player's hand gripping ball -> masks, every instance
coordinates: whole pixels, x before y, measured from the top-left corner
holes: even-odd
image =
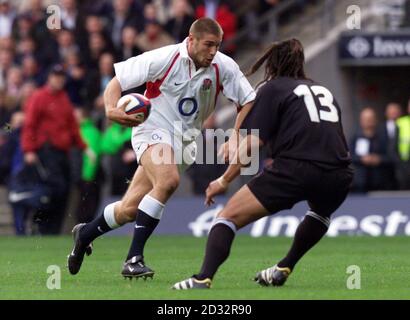
[[[119,99],[117,103],[117,107],[122,107],[128,100],[129,102],[125,106],[125,113],[133,116],[142,123],[147,119],[150,113],[151,107],[151,103],[149,99],[143,95],[137,93],[128,94],[123,96]]]

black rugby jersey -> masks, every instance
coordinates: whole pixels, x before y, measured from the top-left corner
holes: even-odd
[[[287,158],[311,161],[325,169],[329,169],[349,166],[351,160],[343,130],[339,105],[329,90],[325,87],[310,80],[295,79],[287,77],[279,77],[269,81],[261,87],[257,95],[252,109],[245,119],[241,127],[245,129],[259,129],[259,137],[268,147],[273,158]]]

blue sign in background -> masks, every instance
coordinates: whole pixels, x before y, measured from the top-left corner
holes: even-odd
[[[371,34],[358,32],[360,33],[346,33],[342,34],[339,40],[339,58],[341,63],[345,65],[404,65],[402,64],[408,65],[410,62],[410,32],[384,33],[379,33]]]
[[[410,235],[410,198],[399,197],[383,198],[363,196],[350,196],[332,216],[331,223],[327,236],[350,235],[388,236],[403,235]],[[205,207],[203,197],[175,197],[170,199],[166,206],[162,219],[154,234],[181,235],[206,236],[216,214],[222,209],[228,198],[222,197],[216,199],[216,204],[210,207]],[[308,208],[306,202],[300,202],[290,210],[286,210],[262,219],[240,230],[238,233],[249,234],[255,237],[264,236],[293,236],[298,224],[303,218]],[[112,235],[132,234],[134,222],[108,233]],[[106,200],[105,205],[118,200],[116,197]]]

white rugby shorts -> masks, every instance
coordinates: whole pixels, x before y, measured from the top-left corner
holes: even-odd
[[[163,128],[151,129],[144,129],[140,130],[133,130],[131,142],[137,158],[138,163],[139,163],[144,152],[151,146],[158,144],[166,144],[172,147],[174,154],[174,163],[177,164],[179,172],[183,172],[192,164],[193,164],[196,158],[197,146],[195,141],[182,141],[182,139],[175,136],[169,131]],[[154,163],[159,164],[169,163],[169,157],[159,155],[159,152],[153,152],[154,159],[152,159]]]

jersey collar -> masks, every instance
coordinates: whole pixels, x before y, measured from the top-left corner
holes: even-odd
[[[184,42],[181,42],[179,47],[180,57],[188,59],[192,61],[193,60],[189,57],[187,48],[188,42],[188,37],[187,37],[182,41]]]
[[[186,37],[179,45],[179,49],[180,57],[187,60],[188,61],[190,61],[191,65],[194,66],[194,62],[192,58],[189,56],[187,47],[188,43],[188,37]],[[192,74],[198,74],[208,69],[206,68],[202,67],[198,69]],[[192,68],[195,70],[195,67]]]

